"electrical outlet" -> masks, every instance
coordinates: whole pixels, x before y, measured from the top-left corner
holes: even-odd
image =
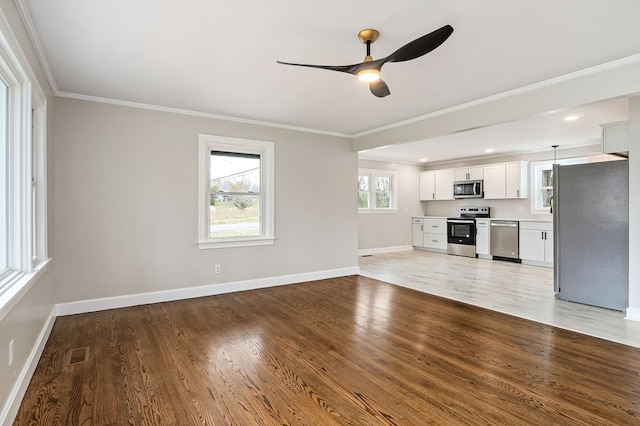
[[[9,366],[13,366],[12,365],[14,361],[14,341],[12,338],[9,343],[9,358],[8,360]]]
[[[221,273],[221,266],[220,264],[216,264],[215,267],[214,272],[215,270],[215,274],[217,274]]]

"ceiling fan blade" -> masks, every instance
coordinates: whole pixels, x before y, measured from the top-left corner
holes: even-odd
[[[330,70],[347,73],[355,75],[360,71],[366,69],[376,69],[379,71],[384,64],[387,58],[370,61],[349,65],[326,65],[304,64],[286,62],[280,61],[276,61],[277,63],[287,65],[306,67]]]
[[[363,64],[343,65],[325,65],[303,64],[286,62],[280,61],[275,61],[280,64],[296,66],[314,68],[330,70],[347,73],[354,74],[357,72],[357,67]]]
[[[372,82],[369,83],[370,91],[376,96],[381,98],[390,95],[390,91],[387,84],[382,80],[380,78],[379,80]]]
[[[400,48],[390,55],[385,58],[385,62],[400,62],[414,59],[422,56],[430,52],[438,47],[445,42],[454,31],[453,27],[449,25],[446,25],[432,32],[410,42]]]

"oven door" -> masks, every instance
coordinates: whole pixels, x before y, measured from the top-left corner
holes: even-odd
[[[475,227],[475,220],[471,219],[448,219],[447,222],[448,225],[447,230],[447,240],[449,244],[475,245],[476,230]]]

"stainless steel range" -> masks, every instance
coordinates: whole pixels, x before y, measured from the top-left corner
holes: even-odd
[[[490,217],[490,207],[460,207],[460,217],[447,219],[447,253],[461,256],[476,257],[476,229],[475,218],[486,218]]]

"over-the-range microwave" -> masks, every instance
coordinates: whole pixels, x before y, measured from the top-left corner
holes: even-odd
[[[483,185],[483,180],[473,180],[471,181],[459,181],[453,183],[453,197],[457,199],[462,198],[484,198]]]

